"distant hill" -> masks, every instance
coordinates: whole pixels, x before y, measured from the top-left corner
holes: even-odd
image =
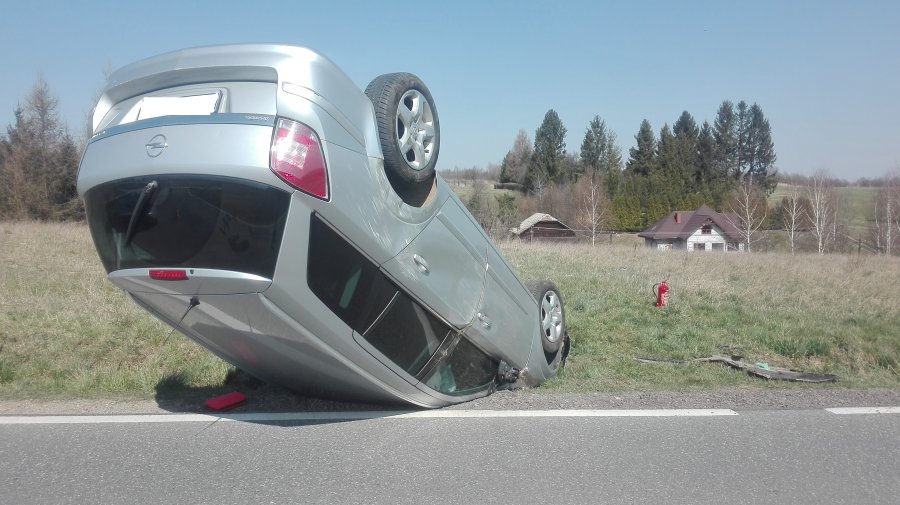
[[[834,188],[841,197],[842,215],[847,219],[851,237],[856,237],[860,236],[864,237],[868,235],[870,223],[874,220],[874,204],[878,188],[868,187],[847,186]],[[780,204],[781,200],[788,195],[794,186],[789,184],[780,183],[769,198],[769,205],[773,208]]]

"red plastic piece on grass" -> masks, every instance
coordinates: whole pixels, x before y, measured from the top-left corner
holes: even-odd
[[[205,403],[206,407],[218,411],[230,409],[235,407],[246,401],[246,396],[239,392],[233,392],[209,399]]]

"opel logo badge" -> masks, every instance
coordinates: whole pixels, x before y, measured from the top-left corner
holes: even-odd
[[[168,146],[165,135],[158,134],[151,138],[149,142],[145,145],[146,151],[149,157],[154,158],[160,155]]]

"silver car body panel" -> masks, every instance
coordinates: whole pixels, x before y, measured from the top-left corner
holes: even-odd
[[[427,407],[437,407],[489,394],[489,389],[458,397],[437,392],[390,361],[328,308],[310,289],[307,280],[311,215],[317,215],[413,299],[490,356],[523,370],[522,382],[533,386],[554,375],[558,363],[544,358],[538,321],[538,305],[452,190],[439,175],[428,199],[421,207],[409,206],[396,194],[385,174],[371,101],[331,61],[308,49],[273,45],[242,45],[200,48],[165,54],[132,64],[114,73],[94,112],[94,135],[84,154],[77,183],[81,195],[102,184],[131,178],[173,175],[222,176],[267,185],[291,193],[282,236],[272,277],[212,268],[190,268],[187,281],[151,280],[148,268],[113,269],[108,278],[125,291],[142,307],[221,357],[255,375],[302,391],[362,400],[401,401]],[[330,198],[326,202],[295,190],[269,170],[269,153],[276,116],[304,123],[319,135],[329,176]],[[179,103],[186,96],[191,114],[141,114],[163,103]],[[196,96],[211,112],[198,115],[192,108]]]
[[[243,44],[193,48],[159,55],[125,66],[112,74],[93,114],[93,128],[95,133],[105,128],[112,119],[109,114],[116,104],[143,95],[180,86],[200,85],[210,89],[212,83],[234,82],[251,83],[277,83],[276,108],[281,115],[291,117],[303,113],[310,103],[320,104],[322,110],[343,132],[333,128],[317,130],[321,139],[337,142],[348,148],[360,150],[369,156],[381,158],[381,153],[372,105],[367,98],[344,72],[326,57],[308,48],[269,44]],[[222,112],[247,112],[263,114],[273,113],[247,99],[231,103],[233,108]],[[243,111],[240,106],[257,109]],[[295,96],[305,99],[296,102]]]
[[[352,341],[352,335],[335,335],[328,331],[315,333],[304,327],[261,294],[217,296],[204,296],[199,305],[187,312],[190,296],[153,293],[131,293],[132,298],[141,306],[226,361],[239,364],[242,369],[260,378],[311,394],[336,396],[363,401],[403,401],[426,407],[442,405],[393,373],[370,374],[370,370],[379,371],[382,367],[372,358],[366,363],[367,356],[356,349],[349,355],[342,354],[341,346],[334,346],[333,342],[344,340]]]
[[[264,291],[271,285],[271,280],[260,276],[247,273],[215,269],[192,268],[188,272],[188,279],[183,281],[175,282],[151,279],[149,275],[150,269],[137,268],[117,270],[108,274],[109,280],[125,291],[131,293],[159,293],[177,295],[189,295],[200,294],[215,295],[257,293]]]

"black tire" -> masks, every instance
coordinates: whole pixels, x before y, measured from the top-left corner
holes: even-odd
[[[373,104],[386,175],[397,194],[409,205],[421,206],[430,194],[435,178],[435,169],[440,147],[440,125],[434,101],[427,87],[417,76],[409,73],[392,73],[379,76],[370,82],[365,92]]]
[[[542,335],[542,344],[545,352],[549,355],[555,355],[562,346],[567,338],[565,322],[565,313],[563,301],[557,286],[552,281],[535,281],[526,284],[539,306],[539,312],[538,317]]]

